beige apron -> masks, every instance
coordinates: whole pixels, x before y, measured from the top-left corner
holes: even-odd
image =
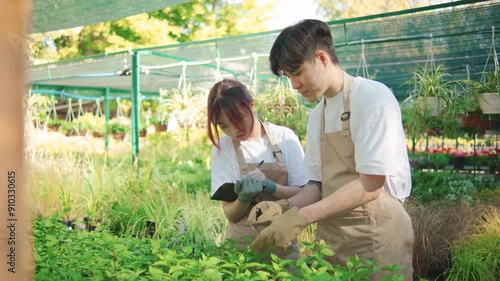
[[[412,280],[412,259],[413,233],[411,220],[400,201],[387,193],[383,191],[377,199],[354,209],[331,217],[325,220],[318,222],[316,236],[317,241],[322,239],[335,250],[335,255],[326,259],[333,264],[345,265],[349,257],[356,255],[364,259],[378,261],[378,266],[385,266],[390,263],[405,266],[403,270],[396,273],[404,275],[405,280]],[[341,187],[359,176],[355,169],[354,146],[349,129],[350,103],[349,98],[353,77],[344,72],[344,112],[342,116],[342,131],[332,133],[325,133],[325,109],[323,108],[321,124],[322,184],[322,198],[329,196]],[[371,277],[376,281],[389,272],[381,272]]]
[[[245,248],[252,243],[259,233],[259,232],[251,228],[248,222],[248,216],[250,211],[258,202],[265,201],[277,201],[278,199],[270,195],[261,192],[253,201],[250,205],[244,217],[240,219],[237,223],[228,222],[228,226],[224,236],[224,240],[233,239],[237,244],[237,246]],[[277,162],[271,163],[264,163],[259,169],[266,177],[279,184],[287,186],[288,184],[288,171],[280,148],[277,144],[266,123],[262,123],[263,126],[267,135],[273,150],[273,154]],[[255,170],[257,163],[245,163],[244,157],[238,140],[233,139],[233,143],[236,153],[240,171],[240,175],[244,175],[249,172]],[[294,239],[291,245],[287,249],[288,252],[275,250],[269,250],[261,251],[264,253],[274,253],[282,258],[291,259],[297,259],[300,257],[298,239]]]

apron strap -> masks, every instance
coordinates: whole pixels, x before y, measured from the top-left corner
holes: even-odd
[[[277,160],[277,162],[283,162],[284,164],[284,160],[281,149],[278,145],[275,139],[268,126],[268,122],[264,122],[266,123],[262,123],[262,124],[267,135],[273,150],[273,155]]]
[[[278,165],[286,169],[286,164],[283,157],[281,149],[277,143],[275,139],[268,126],[268,125],[267,121],[266,123],[259,122],[264,128],[265,131],[270,143],[272,147],[273,153],[274,158],[277,160]],[[232,139],[233,144],[237,158],[238,163],[240,164],[244,164],[245,162],[243,154],[241,147],[240,141],[236,139]]]
[[[233,138],[232,141],[235,151],[238,164],[240,164],[240,165],[245,163],[244,157],[242,151],[240,141],[237,141],[239,140]]]
[[[349,130],[349,121],[351,113],[350,110],[350,101],[351,83],[354,78],[344,71],[343,92],[344,92],[343,101],[344,109],[344,113],[342,113],[341,118],[343,130]]]
[[[346,72],[344,70],[343,85],[343,101],[344,111],[340,118],[342,123],[343,133],[341,133],[345,136],[350,136],[350,129],[349,131],[350,126],[349,122],[351,113],[350,110],[350,101],[351,83],[354,78]],[[327,99],[323,98],[324,102],[323,106],[323,110],[321,116],[321,126],[322,130],[321,134],[324,134],[325,130],[325,116],[326,100]]]

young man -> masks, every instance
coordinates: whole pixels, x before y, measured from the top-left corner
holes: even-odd
[[[304,20],[283,30],[274,43],[270,55],[271,70],[277,75],[286,75],[291,81],[293,86],[310,102],[323,98],[310,115],[307,130],[307,143],[304,164],[306,177],[310,180],[301,192],[288,200],[277,201],[287,211],[268,220],[271,224],[262,231],[252,244],[252,249],[259,250],[271,244],[283,248],[309,224],[317,222],[316,240],[323,240],[335,250],[335,255],[329,259],[330,263],[344,265],[348,258],[356,255],[364,259],[378,261],[378,267],[397,263],[405,268],[397,274],[402,274],[406,280],[412,280],[412,261],[413,233],[411,221],[402,203],[411,191],[411,176],[399,104],[390,90],[381,83],[359,77],[354,78],[343,71],[336,56],[329,25],[317,20]],[[252,209],[251,220],[259,225],[258,215],[270,208],[276,208],[276,202],[262,202]],[[372,278],[378,280],[388,272],[378,272]]]

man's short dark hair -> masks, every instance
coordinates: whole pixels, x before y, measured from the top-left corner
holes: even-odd
[[[327,24],[319,20],[307,19],[299,22],[286,28],[279,34],[272,47],[269,58],[271,71],[277,76],[281,76],[283,72],[295,73],[304,62],[313,60],[317,50],[320,49],[328,53],[333,63],[338,65],[338,60],[333,45],[333,41],[330,28]]]

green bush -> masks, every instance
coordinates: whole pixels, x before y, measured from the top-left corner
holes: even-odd
[[[474,202],[473,193],[479,191],[486,189],[494,189],[498,187],[494,179],[471,175],[465,175],[457,173],[453,171],[425,172],[418,170],[412,170],[412,190],[411,195],[424,204],[436,201],[443,201],[456,202],[463,200],[470,202]]]
[[[380,268],[375,263],[352,257],[345,266],[333,266],[322,258],[335,254],[322,243],[305,245],[315,253],[308,257],[303,257],[298,260],[283,260],[275,255],[271,255],[272,262],[263,259],[261,254],[248,249],[237,251],[230,244],[218,246],[209,242],[190,243],[186,245],[176,246],[166,239],[146,239],[120,238],[106,232],[80,232],[68,230],[55,218],[38,217],[36,221],[34,230],[36,269],[35,280],[361,280],[371,280],[367,275],[379,271],[387,271],[387,276],[383,280],[404,280],[394,272],[402,268],[396,265]]]

